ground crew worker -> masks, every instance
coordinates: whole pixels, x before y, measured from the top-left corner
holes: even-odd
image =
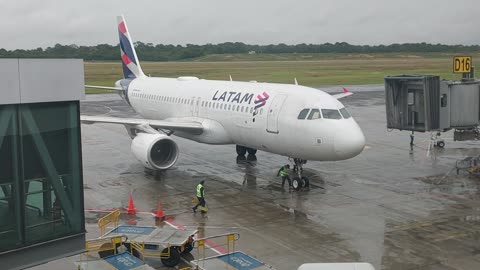
[[[194,213],[195,213],[198,206],[200,206],[205,207],[206,203],[205,205],[204,192],[204,188],[203,183],[204,185],[204,180],[202,180],[197,186],[196,190],[196,194],[198,201],[197,205],[195,205],[192,209]]]
[[[291,179],[290,179],[288,171],[290,168],[289,164],[286,165],[281,167],[277,174],[277,176],[281,176],[282,178],[282,188],[284,187],[285,181],[286,180],[288,180],[289,187],[292,187]]]

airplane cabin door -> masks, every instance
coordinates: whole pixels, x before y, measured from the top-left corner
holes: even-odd
[[[200,97],[192,97],[190,105],[190,111],[192,116],[198,116],[199,112],[200,102]]]
[[[195,110],[195,116],[199,116],[200,100],[202,98],[198,97],[196,101]]]
[[[267,132],[277,134],[279,133],[278,127],[278,123],[279,113],[285,100],[287,96],[282,94],[275,96],[267,112]]]

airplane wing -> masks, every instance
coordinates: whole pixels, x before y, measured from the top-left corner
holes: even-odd
[[[202,124],[198,122],[190,121],[179,121],[157,120],[134,118],[106,117],[108,116],[91,116],[81,115],[80,118],[81,122],[86,124],[101,123],[122,124],[128,126],[143,126],[147,125],[155,129],[163,129],[175,131],[180,131],[193,134],[200,134],[203,132],[204,128]]]
[[[343,93],[333,95],[331,95],[337,99],[340,99],[345,97],[348,96],[352,95],[353,93],[348,90],[347,88],[343,87]]]

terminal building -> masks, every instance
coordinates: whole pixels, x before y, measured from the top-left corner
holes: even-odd
[[[83,61],[75,59],[0,59],[0,129],[0,269],[21,269],[81,252],[85,245],[85,236],[81,148],[79,100],[84,99],[84,80]]]

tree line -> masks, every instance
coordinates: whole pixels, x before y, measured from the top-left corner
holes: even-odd
[[[307,54],[316,53],[425,53],[434,52],[463,53],[476,52],[480,51],[480,45],[453,45],[418,43],[411,43],[384,45],[354,45],[344,42],[317,44],[306,44],[288,45],[283,43],[274,45],[251,45],[240,42],[228,42],[217,44],[196,45],[192,44],[183,45],[168,45],[137,42],[134,44],[138,55],[142,60],[149,61],[173,61],[190,59],[215,54],[233,54],[256,53],[271,54],[294,53],[303,53]],[[52,47],[31,49],[29,50],[20,49],[12,50],[0,49],[0,58],[81,58],[87,60],[119,60],[119,45],[101,44],[93,46],[63,45],[57,44]]]

